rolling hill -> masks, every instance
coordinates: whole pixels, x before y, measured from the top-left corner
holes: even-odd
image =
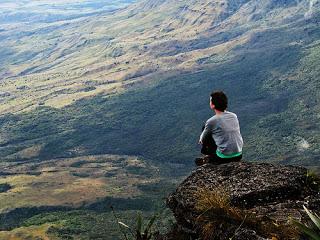
[[[99,94],[112,94],[121,92],[137,82],[149,82],[150,78],[161,78],[179,72],[194,71],[198,69],[203,69],[206,65],[219,64],[229,61],[242,53],[240,47],[253,49],[261,47],[250,44],[269,32],[282,32],[289,29],[287,25],[316,18],[318,6],[316,2],[311,8],[309,1],[279,1],[266,1],[262,3],[258,1],[149,1],[137,3],[122,11],[111,14],[100,14],[92,16],[41,24],[22,29],[11,28],[7,24],[2,28],[0,39],[3,47],[1,70],[2,81],[1,87],[6,104],[1,107],[1,112],[18,112],[23,110],[34,109],[38,104],[56,107],[62,107],[82,98]],[[295,36],[291,33],[292,38],[271,42],[271,46],[298,42],[303,36]],[[300,35],[302,30],[295,28]]]
[[[251,160],[267,154],[266,146],[279,144],[281,150],[266,158],[282,162],[298,146],[310,146],[301,150],[311,152],[317,159],[317,141],[310,143],[307,138],[312,135],[316,138],[317,98],[316,88],[318,76],[317,59],[319,35],[319,3],[315,1],[271,1],[256,1],[142,1],[115,12],[71,20],[67,23],[55,22],[56,28],[49,26],[37,27],[32,31],[12,33],[9,29],[2,32],[1,44],[14,51],[1,65],[3,71],[1,84],[2,118],[2,159],[23,158],[20,153],[34,146],[37,151],[31,158],[53,158],[66,155],[68,151],[84,146],[84,152],[139,154],[160,155],[164,157],[189,156],[191,140],[185,134],[197,135],[196,126],[208,116],[203,99],[195,96],[201,92],[203,98],[214,88],[223,88],[230,94],[239,115],[244,118],[243,127],[248,139],[247,145]],[[158,128],[153,130],[157,115],[173,137],[179,130],[175,128],[185,119],[190,124],[178,140],[169,137]],[[132,141],[136,137],[133,132],[143,139],[148,135],[162,139],[155,144],[156,154],[142,147],[149,144]],[[179,144],[171,155],[166,156],[162,145],[166,143],[170,145]],[[298,116],[297,105],[291,102],[300,102],[302,112],[307,109],[311,116]],[[179,102],[172,102],[171,99],[190,101],[189,110]],[[58,147],[54,139],[60,142],[68,139],[69,144]],[[181,97],[184,91],[190,95],[190,100]],[[177,116],[165,119],[163,113]],[[158,98],[160,105],[148,100]],[[119,133],[116,123],[124,127]],[[130,92],[130,101],[123,97]],[[258,128],[265,132],[256,135]],[[108,144],[112,138],[117,144]],[[254,141],[259,135],[261,142]],[[170,122],[175,117],[176,124]],[[100,148],[109,145],[105,150]],[[124,138],[130,139],[123,143]]]
[[[248,0],[184,1],[148,0],[137,2],[117,11],[99,12],[70,19],[32,24],[22,31],[20,26],[1,23],[0,40],[1,51],[0,58],[0,130],[0,185],[10,187],[0,195],[2,219],[9,218],[9,225],[1,224],[1,229],[12,230],[0,234],[17,234],[27,228],[29,232],[46,232],[58,238],[81,236],[85,238],[106,236],[103,224],[110,224],[111,213],[104,204],[118,202],[122,214],[149,204],[160,205],[162,188],[170,189],[177,179],[192,169],[192,159],[198,155],[197,141],[202,124],[211,114],[208,104],[208,96],[213,89],[223,89],[230,98],[230,110],[238,114],[245,143],[245,160],[304,165],[314,170],[319,169],[320,145],[319,125],[320,29],[320,1],[268,0]],[[18,221],[10,216],[25,207],[34,209]],[[40,190],[47,186],[54,190],[43,199]],[[32,202],[18,200],[15,207],[11,205],[15,196],[24,196]],[[85,187],[96,183],[97,188],[85,192]],[[61,188],[58,192],[59,181],[54,179],[55,172],[61,179]],[[149,182],[144,182],[144,176],[149,172],[145,168],[150,169]],[[81,190],[77,193],[66,190],[74,187]],[[44,209],[36,208],[48,205],[55,208]],[[30,191],[39,191],[39,195],[30,195]],[[95,207],[101,200],[105,207]],[[81,221],[83,230],[77,226]],[[97,227],[92,232],[92,224]]]

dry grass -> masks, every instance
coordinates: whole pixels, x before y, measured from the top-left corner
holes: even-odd
[[[249,210],[244,210],[232,206],[230,202],[230,194],[224,189],[220,187],[213,190],[205,189],[201,189],[196,193],[197,201],[195,207],[199,214],[197,221],[201,236],[205,240],[216,239],[217,233],[225,229],[223,234],[227,234],[230,239],[232,239],[238,230],[242,227],[255,230],[259,234],[265,237],[275,239],[297,239],[299,233],[295,227],[291,224],[283,225],[285,224],[278,224],[272,219],[265,216],[257,216],[256,213]]]
[[[10,171],[16,175],[4,176],[0,178],[0,183],[7,183],[11,185],[12,189],[0,195],[0,199],[1,205],[0,212],[15,208],[35,206],[71,206],[75,207],[80,206],[84,203],[92,202],[100,198],[108,196],[124,198],[138,196],[141,192],[138,190],[137,185],[157,181],[157,177],[146,179],[142,176],[133,172],[127,171],[128,167],[136,167],[140,169],[147,169],[151,173],[157,171],[154,167],[147,165],[141,160],[135,157],[127,156],[105,155],[99,155],[95,156],[86,156],[73,158],[53,160],[36,164],[32,163],[10,167]]]
[[[200,213],[197,220],[201,229],[201,234],[204,240],[214,239],[215,233],[216,228],[223,222],[229,223],[241,223],[246,217],[240,209],[231,206],[230,201],[230,195],[225,189],[221,188],[216,188],[215,190],[203,189],[199,190],[196,195],[198,200],[195,206],[196,210]]]
[[[0,231],[0,239],[11,240],[28,240],[32,239],[51,240],[56,240],[51,235],[50,238],[47,234],[48,229],[52,226],[54,225],[50,224],[45,224],[43,225],[37,226],[23,227],[15,229],[11,231]]]
[[[185,71],[196,70],[199,66],[196,60],[218,54],[223,56],[228,55],[228,59],[232,59],[232,49],[250,40],[247,36],[234,39],[226,43],[220,44],[203,49],[191,49],[175,54],[160,56],[164,51],[176,50],[176,41],[183,47],[189,48],[185,42],[208,36],[207,31],[213,19],[205,17],[201,24],[197,25],[197,32],[189,19],[203,18],[194,13],[203,6],[198,3],[191,7],[196,9],[182,16],[188,22],[185,26],[178,19],[173,19],[182,3],[173,2],[165,5],[165,9],[155,10],[147,10],[139,14],[128,21],[127,17],[130,13],[131,9],[123,11],[114,16],[102,16],[81,22],[72,20],[44,25],[36,25],[31,29],[36,33],[39,29],[51,26],[58,27],[58,30],[44,34],[27,36],[21,39],[18,44],[14,41],[5,43],[5,47],[14,48],[17,54],[27,52],[31,49],[38,55],[18,64],[10,64],[3,66],[12,78],[0,83],[0,87],[2,91],[11,93],[11,96],[6,98],[5,103],[0,106],[0,113],[17,112],[34,109],[39,103],[54,107],[61,107],[71,104],[76,100],[100,94],[118,93],[124,90],[124,86],[130,76],[137,76],[130,80],[136,82],[142,81],[144,77],[148,76],[148,83],[155,79],[157,75],[173,71]],[[80,91],[89,80],[101,85],[92,91]],[[35,67],[44,69],[37,73],[19,74],[25,70]],[[80,90],[72,93],[62,94],[55,94],[56,91],[80,88]],[[122,49],[123,55],[117,56],[110,55],[114,49]],[[206,10],[219,13],[222,9],[208,7]],[[169,25],[175,29],[167,33],[162,31]],[[70,23],[71,27],[64,28],[59,26],[66,23]],[[152,67],[151,74],[137,74],[141,72],[148,71]],[[112,84],[105,84],[106,80],[116,81]],[[105,41],[106,36],[114,39]],[[206,1],[207,5],[211,1]],[[15,28],[15,32],[20,30]]]
[[[38,156],[42,148],[42,146],[41,144],[37,144],[30,147],[28,147],[11,155],[8,156],[9,159],[13,159],[13,160],[18,158],[25,159],[30,159]]]

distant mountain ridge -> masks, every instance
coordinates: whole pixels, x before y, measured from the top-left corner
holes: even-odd
[[[28,31],[22,34],[5,29],[0,34],[4,38],[0,42],[0,46],[6,46],[6,51],[2,53],[9,58],[3,58],[0,74],[4,80],[10,77],[11,81],[2,81],[1,86],[3,91],[12,94],[5,99],[6,105],[1,108],[1,112],[19,111],[25,108],[32,109],[40,103],[45,105],[57,107],[71,104],[73,99],[77,100],[87,96],[120,92],[138,82],[145,81],[149,83],[151,78],[187,71],[196,71],[205,67],[223,63],[238,55],[238,48],[244,46],[248,49],[254,48],[254,44],[262,33],[269,31],[277,31],[299,22],[316,18],[319,7],[318,1],[275,1],[271,0],[265,1],[258,0],[234,1],[227,0],[211,1],[175,1],[152,0],[141,1],[113,14],[91,16],[81,19],[55,23]],[[89,92],[87,87],[88,79],[94,87]],[[37,46],[32,46],[36,35],[38,40]],[[35,89],[44,89],[37,92],[41,94],[34,95]],[[59,94],[60,90],[68,94],[68,96]],[[207,60],[214,57],[213,62]],[[17,84],[18,90],[13,86]],[[18,101],[19,106],[14,103]]]

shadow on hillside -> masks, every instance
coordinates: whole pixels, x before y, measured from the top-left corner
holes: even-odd
[[[70,157],[78,155],[77,149],[82,149],[81,155],[114,154],[139,155],[165,168],[168,163],[182,163],[191,167],[194,162],[189,160],[195,158],[199,151],[197,141],[202,123],[212,114],[208,106],[208,97],[212,89],[223,89],[230,98],[230,105],[229,110],[238,113],[244,138],[255,134],[254,124],[263,117],[284,111],[290,98],[294,93],[289,90],[282,94],[271,95],[269,91],[264,88],[264,81],[269,78],[271,71],[280,71],[284,73],[291,70],[292,66],[298,62],[300,57],[300,47],[293,46],[285,48],[275,48],[261,54],[260,51],[236,57],[232,63],[224,64],[213,69],[193,74],[182,75],[159,82],[147,88],[131,90],[118,96],[110,97],[97,96],[89,99],[84,99],[62,109],[55,109],[47,107],[40,107],[34,111],[16,116],[8,115],[0,118],[0,127],[5,130],[9,137],[6,141],[1,143],[1,151],[0,156],[4,161],[12,154],[35,144],[45,144],[38,156],[32,159],[39,161],[62,157]],[[255,149],[251,146],[246,149],[247,160],[255,160]],[[265,150],[265,156],[271,156],[272,152]],[[294,126],[289,126],[287,131],[294,131]],[[24,161],[17,156],[16,161]]]

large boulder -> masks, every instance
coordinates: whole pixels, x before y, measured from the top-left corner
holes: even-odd
[[[293,166],[284,166],[262,163],[237,162],[218,165],[207,164],[198,168],[186,179],[179,185],[175,192],[168,197],[167,204],[173,212],[177,222],[176,231],[189,235],[193,239],[272,239],[303,239],[292,223],[292,219],[304,222],[308,222],[308,217],[303,209],[303,204],[311,210],[319,213],[320,207],[319,178],[315,175],[311,174],[306,168]]]

